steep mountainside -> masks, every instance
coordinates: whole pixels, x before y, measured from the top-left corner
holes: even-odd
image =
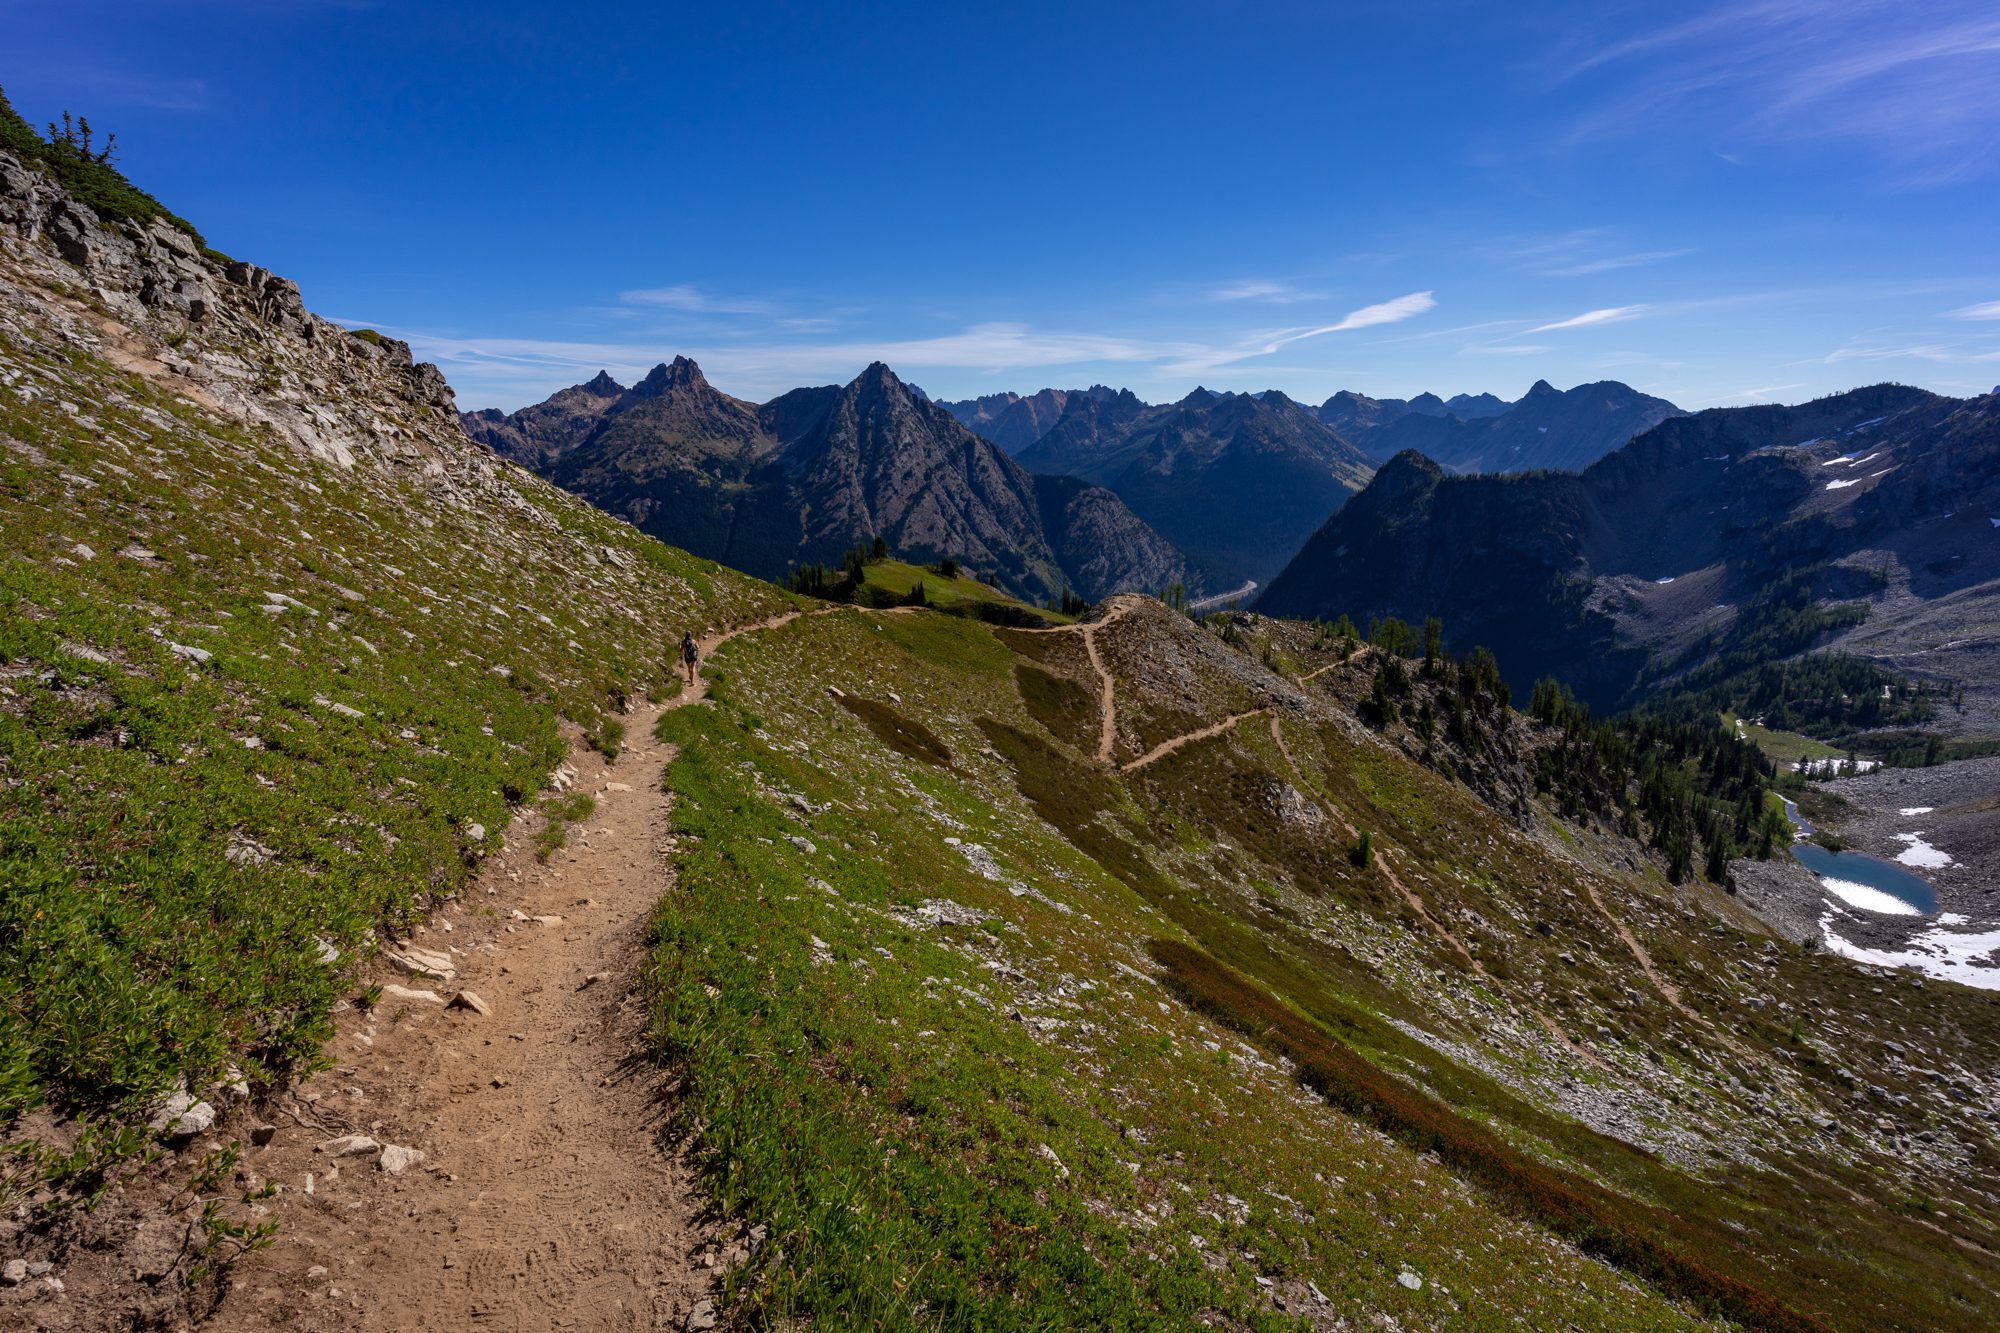
[[[1270,577],[1325,518],[1363,483],[1371,470],[1364,456],[1311,412],[1275,391],[1260,397],[1196,390],[1177,404],[1146,406],[1128,392],[1071,403],[1053,429],[1020,456],[1023,464],[1040,473],[1078,476],[1108,487],[1180,549],[1219,588]]]
[[[1840,636],[1812,635],[1783,649],[1848,645],[1900,670],[1990,686],[2000,675],[1981,643],[2000,599],[2000,470],[2000,399],[1953,400],[1882,385],[1794,407],[1720,409],[1668,420],[1581,473],[1451,478],[1421,455],[1401,454],[1315,536],[1259,603],[1273,615],[1442,617],[1453,642],[1492,645],[1518,686],[1552,673],[1600,707],[1619,703],[1706,660],[1796,579],[1804,578],[1813,602],[1866,602],[1869,618]]]
[[[215,1164],[269,1112],[250,1109],[312,1063],[375,953],[399,949],[428,912],[460,891],[517,814],[533,805],[577,731],[615,750],[626,704],[665,684],[665,651],[679,631],[771,614],[790,601],[775,589],[659,545],[465,439],[446,382],[399,342],[351,332],[310,313],[288,279],[202,250],[175,224],[102,217],[16,158],[0,152],[0,688],[0,1136],[15,1145],[0,1168],[0,1224],[8,1259],[54,1264],[57,1284],[0,1282],[0,1327],[184,1327],[175,1310],[216,1297],[213,1272],[262,1221]],[[202,1162],[215,1211],[190,1206],[183,1187]],[[150,1120],[168,1141],[163,1162],[142,1171]],[[128,1187],[90,1212],[73,1206],[128,1176]]]
[[[1048,388],[1026,397],[1010,391],[969,400],[938,403],[969,429],[999,445],[1010,455],[1018,455],[1048,432],[1060,417],[1070,401],[1079,398],[1106,399],[1114,392],[1101,384],[1086,390],[1063,390]]]
[[[739,508],[751,488],[751,475],[777,448],[754,408],[721,394],[709,385],[694,362],[680,356],[657,368],[607,406],[589,435],[538,468],[560,486],[649,532],[670,526],[681,547],[721,559],[731,553]],[[753,567],[759,562],[739,559],[738,566]]]
[[[1439,414],[1377,412],[1371,420],[1356,419],[1357,405],[1329,400],[1321,415],[1353,418],[1349,435],[1374,457],[1386,459],[1407,449],[1423,453],[1452,473],[1515,472],[1547,469],[1580,470],[1662,420],[1682,414],[1672,403],[1637,392],[1615,380],[1583,385],[1561,392],[1540,380],[1518,401],[1509,405],[1489,395],[1453,397]]]
[[[1159,589],[1187,578],[1186,560],[1110,493],[1097,488],[1081,505],[1046,506],[1029,472],[878,364],[847,385],[798,389],[757,408],[714,390],[691,360],[679,358],[603,404],[580,439],[573,434],[581,418],[559,405],[601,400],[582,385],[493,424],[487,414],[466,414],[467,431],[530,457],[549,479],[653,535],[757,574],[778,579],[797,563],[837,563],[847,549],[879,536],[912,560],[950,556],[1015,593],[1044,602],[1068,587],[1092,599],[1120,590]]]
[[[1208,630],[1143,599],[1118,599],[1080,627],[1034,634],[927,617],[825,616],[731,646],[719,707],[674,714],[678,891],[658,916],[660,1042],[680,1060],[682,1096],[719,1145],[707,1175],[785,1239],[783,1258],[751,1263],[753,1311],[830,1311],[842,1292],[876,1285],[1012,1323],[1184,1324],[1285,1314],[1348,1325],[1678,1328],[1713,1320],[1788,1330],[1976,1328],[1996,1310],[1983,1251],[2000,1230],[1985,1184],[2000,1033],[1984,996],[1936,984],[1884,999],[1882,976],[1770,938],[1719,888],[1666,885],[1641,848],[1606,828],[1497,815],[1462,786],[1404,757],[1427,748],[1417,710],[1381,734],[1355,721],[1377,661],[1299,626],[1239,617]],[[1476,676],[1451,667],[1437,689],[1438,733],[1531,757],[1550,737],[1502,708]],[[813,1223],[826,1196],[847,1204],[838,1231]],[[1005,1238],[991,1234],[995,1205],[1013,1210]],[[1451,699],[1475,722],[1445,723]]]
[[[534,470],[545,470],[585,440],[627,391],[602,370],[592,381],[562,390],[543,402],[508,415],[491,408],[460,415],[467,434],[504,458]]]
[[[1121,589],[1137,588],[1161,591],[1190,582],[1187,561],[1180,551],[1141,520],[1111,490],[1071,477],[1035,476],[1033,481],[1042,525],[1058,563],[1070,579],[1074,591],[1087,598],[1099,599]]]

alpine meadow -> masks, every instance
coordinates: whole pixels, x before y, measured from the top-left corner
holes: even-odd
[[[1319,11],[1280,4],[957,11],[896,4],[559,10],[536,1],[161,8],[111,0],[86,15],[0,13],[0,1327],[42,1330],[1541,1330],[1971,1333],[2000,1326],[2000,397],[2000,271],[1993,260],[2000,17],[1974,3],[1718,4],[1651,16],[1599,1]]]

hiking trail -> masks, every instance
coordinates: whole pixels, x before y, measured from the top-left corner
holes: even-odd
[[[663,1138],[673,1087],[646,1050],[644,1009],[633,984],[644,963],[646,921],[672,881],[665,772],[675,749],[653,738],[661,714],[706,700],[705,680],[626,716],[631,741],[614,762],[581,747],[570,754],[574,791],[592,793],[596,806],[545,864],[536,859],[525,815],[468,889],[413,932],[408,945],[451,960],[451,978],[411,976],[378,958],[354,989],[379,978],[385,991],[369,1014],[343,1005],[327,1052],[333,1067],[296,1087],[274,1108],[278,1134],[265,1148],[245,1147],[241,1168],[282,1186],[270,1212],[282,1222],[274,1245],[239,1262],[209,1328],[228,1330],[680,1329],[737,1255],[706,1207],[690,1168]],[[350,1133],[422,1151],[424,1160],[392,1176],[371,1152],[339,1157],[327,1144]],[[702,638],[702,659],[731,638],[780,627],[805,613],[794,611]],[[491,1013],[446,1006],[459,991],[473,991]]]

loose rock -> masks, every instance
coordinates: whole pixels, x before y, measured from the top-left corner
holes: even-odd
[[[462,990],[454,994],[447,1006],[448,1008],[469,1010],[483,1017],[491,1015],[493,1011],[490,1005],[475,993],[468,990]]]
[[[413,1148],[397,1145],[388,1145],[383,1147],[378,1162],[379,1169],[388,1174],[396,1175],[425,1160],[425,1154],[421,1151]]]

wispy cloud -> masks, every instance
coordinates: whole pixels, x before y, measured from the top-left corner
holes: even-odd
[[[1905,344],[1873,345],[1849,344],[1818,358],[1811,358],[1799,364],[1838,364],[1849,361],[1867,361],[1912,359],[1939,362],[1947,362],[1969,358],[1959,356],[1948,346],[1936,344]]]
[[[1690,254],[1691,248],[1655,249],[1636,249],[1614,230],[1587,226],[1519,243],[1504,252],[1508,258],[1533,274],[1551,277],[1585,276],[1643,266]]]
[[[778,392],[806,382],[845,380],[873,361],[882,360],[902,370],[949,369],[987,373],[1108,363],[1155,364],[1203,356],[1209,350],[1198,344],[1150,341],[1084,332],[1038,330],[1021,324],[985,323],[935,337],[870,340],[729,342],[714,345],[576,341],[451,335],[382,326],[384,332],[409,341],[418,357],[436,362],[470,403],[481,394],[514,402],[531,401],[562,385],[588,378],[600,368],[629,381],[677,352],[692,356],[714,380],[740,393]]]
[[[1603,308],[1590,311],[1565,319],[1544,324],[1527,329],[1524,333],[1531,334],[1576,328],[1598,326],[1630,320],[1639,317],[1651,309],[1648,304],[1637,304],[1626,306]]]
[[[1269,280],[1253,279],[1226,284],[1213,289],[1208,293],[1211,300],[1222,302],[1259,302],[1273,304],[1290,304],[1323,298],[1324,294],[1303,289],[1291,283]]]
[[[1790,383],[1748,388],[1723,396],[1722,401],[1743,400],[1763,400],[1783,392],[1805,388],[1804,383]]]
[[[714,297],[687,283],[664,287],[627,290],[619,294],[619,302],[629,306],[668,309],[696,313],[719,314],[766,315],[776,313],[777,307],[770,301]]]
[[[1355,309],[1335,323],[1249,335],[1233,347],[1203,347],[1169,364],[1164,368],[1177,373],[1199,373],[1270,355],[1296,343],[1337,333],[1401,322],[1428,312],[1437,306],[1433,291],[1421,291]]]
[[[1691,248],[1647,251],[1602,257],[1536,270],[1544,276],[1561,277],[1585,276],[1647,265],[1691,254]]]
[[[1949,316],[1956,319],[1973,321],[2000,320],[2000,300],[1967,306],[1948,312]]]
[[[1409,294],[1387,301],[1363,307],[1351,312],[1336,324],[1312,331],[1302,336],[1316,336],[1320,333],[1339,332],[1400,322],[1428,312],[1436,307],[1433,291],[1423,291]]]
[[[1740,0],[1617,39],[1603,40],[1554,71],[1553,85],[1604,86],[1607,92],[1570,130],[1571,143],[1633,136],[1670,123],[1679,133],[1766,141],[1844,140],[1866,144],[1892,162],[1904,186],[1932,186],[1973,179],[1993,170],[1995,133],[2000,130],[2000,12],[1987,0],[1931,0],[1917,7],[1894,0]]]

